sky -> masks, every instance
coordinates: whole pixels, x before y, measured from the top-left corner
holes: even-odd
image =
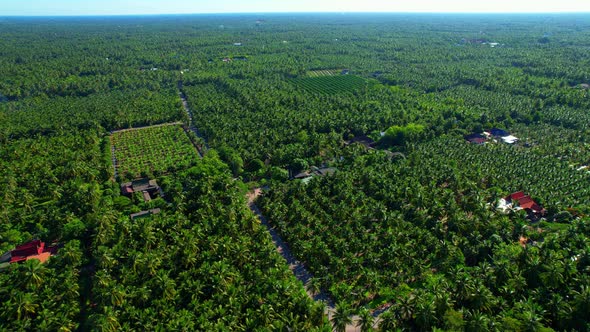
[[[590,0],[0,0],[0,16],[24,16],[83,15],[121,15],[144,14],[182,14],[205,13],[254,13],[277,12],[426,12],[456,12],[479,13],[499,12],[516,13],[528,12],[532,13],[565,12],[590,12]]]

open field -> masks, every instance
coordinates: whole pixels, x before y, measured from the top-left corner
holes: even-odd
[[[148,127],[136,130],[121,131],[113,133],[111,137],[112,150],[114,154],[119,177],[123,179],[131,179],[151,173],[159,174],[175,170],[187,168],[195,163],[198,157],[197,153],[186,134],[180,125],[174,124],[167,126],[162,126]]]
[[[322,76],[301,78],[291,81],[298,86],[309,92],[327,94],[335,94],[352,92],[365,86],[366,82],[363,78],[352,75],[343,75],[339,76]]]
[[[323,69],[319,70],[311,70],[307,72],[307,76],[310,77],[314,77],[333,76],[339,75],[341,74],[343,69]]]

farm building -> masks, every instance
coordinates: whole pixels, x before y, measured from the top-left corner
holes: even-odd
[[[489,132],[484,132],[484,135],[488,136],[492,136],[498,139],[507,144],[512,144],[516,143],[519,139],[511,134],[505,130],[496,128],[491,128]]]
[[[125,196],[130,196],[136,192],[141,192],[145,201],[149,201],[154,198],[158,195],[163,196],[163,193],[161,189],[158,185],[156,180],[150,180],[146,178],[124,183],[121,186],[121,194]]]
[[[509,144],[513,144],[517,142],[518,140],[518,138],[512,135],[502,136],[501,138],[503,142]]]
[[[538,217],[542,216],[546,214],[546,210],[537,203],[528,195],[521,191],[511,194],[501,199],[498,205],[498,209],[504,212],[507,212],[511,210],[525,210],[532,217]]]
[[[45,243],[39,240],[34,240],[18,246],[13,250],[3,254],[0,258],[0,264],[9,264],[21,262],[32,259],[36,259],[44,263],[49,259],[49,257],[56,254],[59,246],[46,246]]]
[[[155,214],[158,214],[162,211],[158,208],[155,209],[154,209],[143,211],[138,212],[130,215],[131,220],[135,220],[145,218]]]
[[[333,167],[326,167],[318,168],[312,167],[312,170],[314,175],[323,176],[331,175],[335,173],[337,169]]]
[[[501,137],[510,135],[511,134],[502,129],[495,128],[491,128],[489,132],[490,135],[496,137]]]
[[[474,134],[467,135],[466,134],[465,139],[469,142],[473,144],[484,144],[487,142],[487,138],[485,135],[476,133],[472,133]]]
[[[346,145],[350,145],[354,143],[358,143],[366,147],[367,148],[371,148],[373,147],[378,143],[374,141],[374,140],[367,136],[357,136],[359,137],[355,137],[345,143]]]
[[[293,179],[303,179],[307,178],[311,176],[311,172],[309,171],[303,171],[293,176]]]

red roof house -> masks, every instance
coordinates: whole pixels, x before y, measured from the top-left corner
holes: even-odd
[[[134,192],[132,186],[130,185],[126,185],[128,186],[123,186],[122,189],[122,193],[125,195],[130,195]]]
[[[522,209],[529,210],[536,214],[545,214],[546,210],[537,203],[529,196],[525,194],[521,191],[510,194],[510,195],[505,198],[506,201],[514,203],[517,202]]]
[[[519,192],[512,193],[509,197],[510,197],[510,200],[515,200],[517,201],[526,196],[523,191],[519,191]]]
[[[477,133],[473,133],[475,134],[466,135],[465,138],[467,141],[473,144],[477,144],[481,145],[486,143],[487,142],[487,138],[485,135]]]
[[[530,209],[535,205],[537,205],[529,196],[525,196],[519,199],[518,198],[519,205],[521,208],[526,209]]]
[[[49,257],[57,252],[57,247],[55,246],[46,247],[44,242],[38,240],[34,240],[27,243],[18,246],[13,250],[6,253],[0,258],[0,263],[15,263],[25,261],[25,260],[36,259],[40,260],[43,263],[47,261]]]

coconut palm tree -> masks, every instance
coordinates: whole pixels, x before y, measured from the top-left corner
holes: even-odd
[[[25,278],[21,279],[25,282],[26,287],[30,287],[32,289],[36,289],[43,284],[45,276],[47,271],[40,261],[36,259],[27,260],[23,265],[24,274]]]
[[[24,318],[35,313],[39,305],[36,302],[36,294],[18,291],[14,297],[14,307],[16,308],[17,318],[19,321]]]
[[[352,310],[346,305],[342,303],[338,303],[332,315],[331,321],[335,331],[339,332],[343,332],[346,330],[346,326],[352,323],[352,317],[351,319]]]
[[[316,277],[312,277],[308,282],[306,286],[307,291],[311,293],[314,297],[315,296],[321,292],[322,282],[322,280],[321,279]]]
[[[386,311],[380,315],[379,320],[379,327],[380,331],[386,332],[390,331],[394,331],[396,330],[398,326],[398,322],[397,318],[395,314],[392,310],[388,310]]]
[[[375,322],[375,319],[373,315],[370,310],[369,310],[365,307],[364,307],[359,310],[358,314],[359,318],[356,324],[357,327],[360,327],[361,331],[361,332],[372,331],[373,331],[373,326]]]

